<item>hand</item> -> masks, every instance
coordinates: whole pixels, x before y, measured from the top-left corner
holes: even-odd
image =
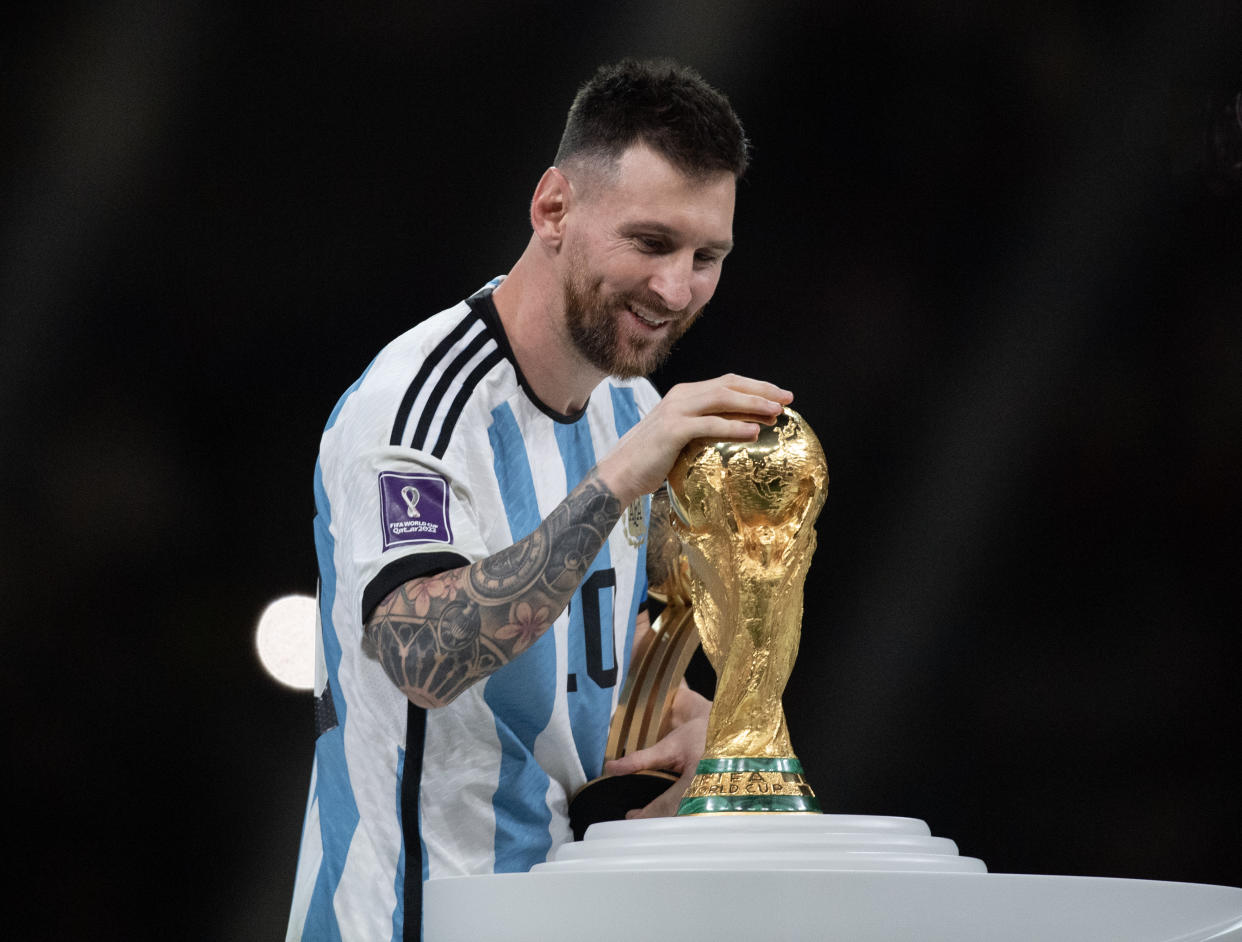
[[[694,439],[753,441],[758,437],[760,423],[771,425],[793,398],[792,393],[767,382],[729,374],[707,381],[678,385],[672,388],[659,404],[621,439],[613,451],[598,463],[597,468],[601,479],[624,505],[660,486],[683,448]]]
[[[605,764],[604,771],[606,775],[620,775],[650,769],[674,772],[681,777],[670,788],[643,808],[630,810],[626,815],[627,819],[674,816],[681,799],[692,780],[705,747],[706,729],[711,702],[686,687],[684,683],[675,696],[672,712],[673,727],[668,734],[647,749],[639,750]]]

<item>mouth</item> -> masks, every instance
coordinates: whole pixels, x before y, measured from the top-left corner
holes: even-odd
[[[626,309],[644,326],[652,330],[657,330],[662,328],[671,323],[671,318],[658,318],[645,315],[639,312],[632,307]]]

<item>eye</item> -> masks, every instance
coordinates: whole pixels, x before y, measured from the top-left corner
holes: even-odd
[[[665,251],[665,242],[656,236],[634,236],[636,242],[642,251],[652,253],[657,253]]]
[[[705,252],[699,252],[695,254],[695,263],[704,267],[716,264],[720,262],[722,257],[718,254]]]

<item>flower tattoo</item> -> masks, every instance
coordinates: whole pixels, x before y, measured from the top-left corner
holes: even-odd
[[[514,639],[518,650],[525,650],[535,641],[549,620],[549,607],[541,604],[536,610],[525,601],[520,601],[513,608],[511,615],[512,621],[497,630],[496,637],[502,640]]]

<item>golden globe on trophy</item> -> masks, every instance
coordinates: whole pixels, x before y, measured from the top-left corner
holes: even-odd
[[[814,523],[825,501],[828,479],[826,460],[818,439],[798,413],[786,408],[773,426],[762,426],[757,442],[691,444],[673,465],[668,481],[675,526],[689,564],[691,608],[703,649],[717,675],[716,692],[709,719],[705,752],[679,808],[678,815],[761,812],[820,813],[820,807],[791,746],[781,699],[798,650],[803,608],[803,588],[816,544]]]
[[[709,720],[706,749],[677,814],[821,812],[790,744],[781,698],[798,650],[804,583],[816,542],[814,524],[826,497],[828,474],[822,447],[801,416],[787,408],[772,426],[763,426],[755,443],[694,442],[683,451],[669,473],[668,486],[674,529],[681,540],[682,560],[651,593],[666,606],[653,625],[654,639],[630,671],[611,725],[606,757],[611,760],[653,744],[667,732],[671,700],[700,642],[718,678]],[[667,789],[678,776],[655,770],[593,780],[577,793],[569,809],[574,836],[580,840],[589,824],[622,817],[628,808],[641,807]]]

